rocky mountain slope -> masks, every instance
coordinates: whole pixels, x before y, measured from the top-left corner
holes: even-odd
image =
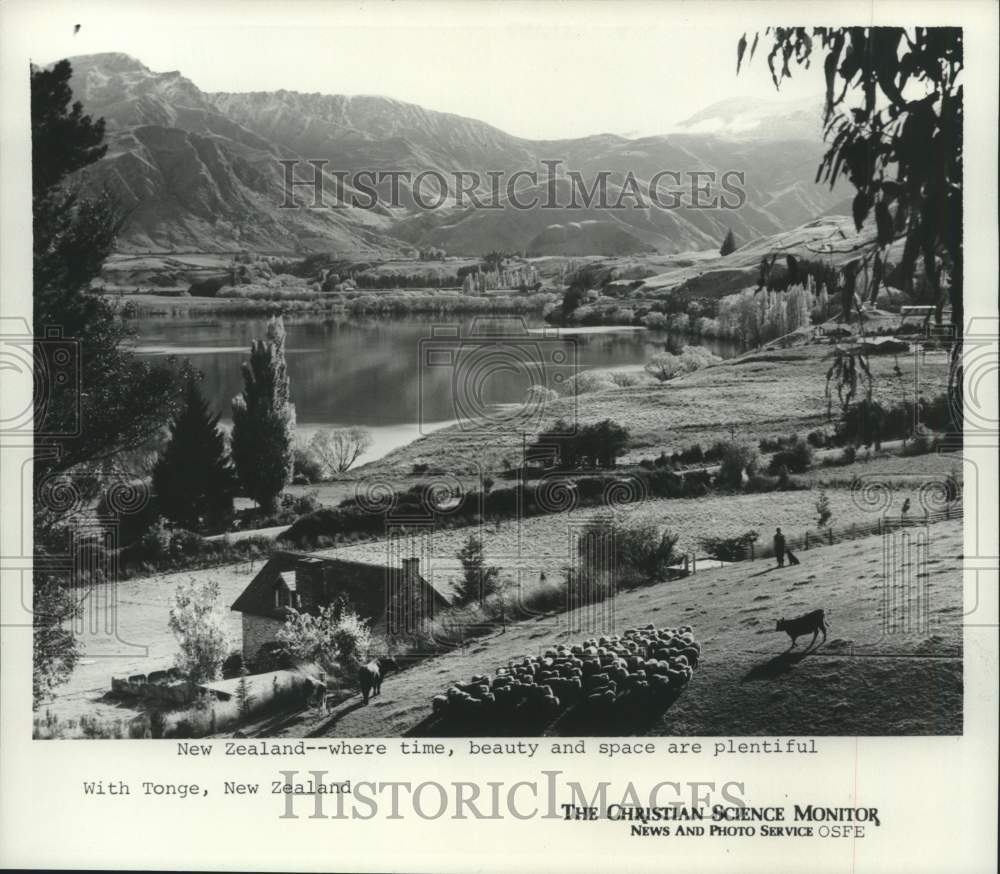
[[[716,247],[730,226],[741,242],[787,230],[832,210],[844,196],[812,182],[822,145],[818,136],[808,137],[807,110],[795,104],[780,124],[781,104],[752,107],[753,124],[732,120],[736,108],[725,102],[692,118],[674,135],[633,139],[608,135],[553,141],[531,141],[512,136],[485,123],[381,97],[351,97],[283,91],[236,94],[204,92],[177,71],[156,73],[129,56],[113,53],[72,58],[74,92],[89,113],[107,119],[110,152],[89,174],[92,184],[112,187],[131,213],[120,243],[123,251],[232,251],[334,251],[341,255],[394,256],[427,246],[441,247],[453,254],[477,254],[497,248],[543,254],[622,254],[645,251],[668,253]],[[746,202],[738,209],[663,209],[623,197],[624,209],[603,208],[598,203],[573,209],[511,208],[488,210],[455,206],[453,186],[441,209],[418,210],[404,181],[399,208],[388,207],[388,182],[379,189],[385,201],[372,208],[283,209],[282,158],[303,160],[299,176],[310,176],[305,159],[328,160],[327,170],[351,174],[361,170],[435,171],[452,180],[457,171],[478,171],[485,180],[475,191],[482,199],[490,195],[486,171],[542,170],[542,160],[559,160],[561,172],[577,170],[588,187],[604,172],[610,201],[616,201],[630,173],[644,192],[659,171],[743,171]],[[556,181],[562,204],[573,198],[568,179]],[[733,127],[756,130],[756,136],[732,136]],[[326,191],[334,192],[336,182],[328,175]],[[531,188],[518,192],[522,200],[530,200]],[[678,187],[691,189],[688,177]]]

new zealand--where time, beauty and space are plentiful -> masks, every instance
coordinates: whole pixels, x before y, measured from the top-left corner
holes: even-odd
[[[330,54],[302,50],[296,64],[265,63],[235,25],[222,47],[195,30],[180,58],[196,68],[171,70],[170,41],[38,58],[30,70],[34,249],[34,736],[39,739],[244,737],[954,735],[963,733],[962,606],[963,41],[959,28],[779,28],[686,33],[679,23],[662,51],[631,51],[628,65],[585,70],[509,45],[510,79],[536,76],[537,93],[516,90],[485,52],[482,66],[437,87],[431,109],[403,82],[386,96],[349,96],[369,66],[343,64],[314,82]],[[326,46],[338,56],[378,55],[376,28]],[[413,82],[432,79],[436,51],[413,46]],[[559,107],[587,75],[595,98]],[[612,77],[617,100],[606,100],[597,76]]]

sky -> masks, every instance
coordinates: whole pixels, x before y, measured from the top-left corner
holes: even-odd
[[[736,77],[736,43],[745,29],[759,26],[718,6],[712,16],[690,3],[602,2],[398,2],[240,3],[176,0],[170,3],[44,3],[45,14],[33,15],[18,34],[33,61],[45,64],[66,56],[116,51],[132,55],[154,71],[178,70],[204,91],[291,90],[340,94],[377,94],[485,121],[509,133],[537,140],[603,133],[636,136],[669,132],[679,122],[718,100],[736,97],[794,100],[815,95],[818,108],[823,86],[819,69],[801,70],[776,93],[762,55]],[[731,6],[735,14],[752,6]]]

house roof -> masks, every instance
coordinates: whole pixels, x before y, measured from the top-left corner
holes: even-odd
[[[274,554],[254,577],[231,606],[234,611],[284,620],[288,612],[287,608],[274,606],[273,585],[280,579],[292,591],[296,591],[295,569],[302,564],[323,566],[325,578],[330,585],[330,600],[344,594],[360,615],[369,618],[381,616],[385,609],[386,580],[402,573],[402,568],[372,562],[327,556],[320,557],[290,552],[280,552]],[[421,577],[421,581],[441,607],[448,604],[448,597]]]

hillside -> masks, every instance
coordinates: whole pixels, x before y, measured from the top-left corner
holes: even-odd
[[[88,112],[108,120],[109,155],[88,172],[94,185],[109,185],[132,213],[120,239],[121,251],[333,251],[346,256],[396,256],[432,244],[455,254],[478,254],[498,248],[547,254],[675,252],[716,247],[730,226],[743,241],[784,231],[829,212],[844,196],[812,181],[823,144],[802,125],[778,123],[788,114],[780,102],[755,111],[760,131],[773,135],[741,139],[699,131],[697,122],[675,134],[634,139],[605,134],[568,140],[535,141],[514,137],[483,122],[382,97],[275,92],[205,93],[179,71],[155,72],[127,55],[111,53],[72,58],[74,93]],[[690,172],[743,171],[746,202],[738,209],[680,207],[666,210],[622,197],[623,209],[607,209],[595,203],[571,209],[511,209],[502,193],[504,208],[485,210],[455,206],[454,172],[478,171],[484,179],[474,193],[489,196],[487,172],[541,171],[544,160],[560,160],[560,173],[577,170],[588,189],[605,173],[610,203],[617,202],[629,173],[645,191],[656,174],[665,170],[683,174],[675,187],[690,199]],[[282,209],[281,159],[328,159],[327,171],[352,172],[370,169],[439,172],[451,181],[445,206],[435,211],[417,210],[404,180],[399,208]],[[573,202],[567,179],[557,181],[560,204]],[[545,233],[552,224],[564,226],[561,233]],[[327,191],[335,191],[334,178],[327,176]],[[803,111],[791,106],[792,122]],[[386,197],[388,181],[379,190]]]
[[[777,569],[770,561],[747,562],[620,594],[613,605],[616,630],[652,622],[660,626],[692,625],[702,646],[702,661],[690,684],[667,712],[640,731],[653,736],[914,735],[962,734],[962,522],[946,522],[931,527],[927,566],[913,573],[925,585],[928,625],[920,629],[913,614],[905,632],[906,614],[896,613],[899,630],[887,634],[883,627],[884,574],[881,537],[870,537],[802,553],[800,566]],[[452,682],[495,669],[558,643],[572,643],[588,635],[586,630],[570,631],[566,614],[518,622],[502,633],[428,660],[386,680],[381,697],[365,708],[355,695],[323,717],[309,711],[283,721],[278,736],[384,737],[423,732],[432,699]],[[807,637],[790,653],[788,636],[773,632],[776,618],[796,616],[817,608],[824,608],[830,628],[827,642],[806,653]],[[549,731],[560,733],[558,722]]]
[[[829,427],[825,383],[833,347],[812,345],[783,350],[753,352],[666,382],[600,390],[546,402],[542,417],[546,423],[562,418],[584,425],[610,418],[630,431],[630,447],[623,461],[636,461],[701,443],[707,447],[735,429],[749,443],[773,435],[804,434],[817,427]],[[503,422],[485,422],[477,429],[449,426],[423,437],[354,472],[358,478],[409,475],[417,462],[456,473],[497,472],[507,462],[516,468],[522,462],[523,440],[516,428]],[[900,402],[900,386],[895,374],[896,358],[890,355],[871,357],[875,399],[891,404]],[[920,366],[920,393],[930,398],[946,390],[948,378],[947,354],[927,355]]]
[[[107,119],[109,153],[86,173],[95,187],[107,185],[130,213],[120,239],[121,251],[230,251],[243,248],[267,251],[338,250],[364,255],[392,255],[409,251],[409,247],[391,237],[389,216],[370,209],[318,210],[280,209],[283,171],[278,159],[296,157],[222,115],[196,86],[177,72],[154,73],[127,55],[112,54],[72,58],[74,94],[91,114]]]

